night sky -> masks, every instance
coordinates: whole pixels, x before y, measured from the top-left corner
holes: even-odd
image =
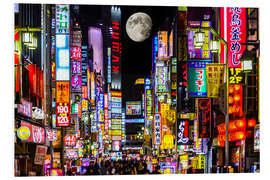
[[[167,23],[172,21],[172,17],[175,16],[176,11],[176,7],[154,6],[121,6],[121,31],[122,53],[122,81],[123,95],[124,99],[136,99],[136,92],[129,92],[134,90],[134,83],[137,78],[149,77],[151,73],[152,63],[152,39],[155,34],[160,30],[165,30],[159,28],[162,27],[168,29]],[[133,14],[139,12],[143,12],[147,14],[151,17],[152,21],[152,29],[151,34],[149,38],[142,42],[135,42],[129,38],[126,32],[126,23],[128,18]],[[80,14],[79,21],[82,28],[88,28],[88,26],[94,25],[99,20],[101,20],[107,16],[102,10],[103,10],[102,6],[98,5],[81,5],[80,8]]]
[[[131,74],[139,76],[149,76],[151,71],[152,61],[152,39],[155,34],[159,29],[159,27],[163,24],[167,17],[172,17],[174,14],[174,8],[172,7],[144,6],[121,6],[122,16],[122,31],[121,35],[122,47],[122,72],[124,77],[127,74]],[[152,30],[151,34],[149,38],[142,42],[136,42],[130,39],[126,32],[126,23],[128,18],[133,14],[138,12],[143,12],[147,14],[151,17],[153,26],[152,25]]]

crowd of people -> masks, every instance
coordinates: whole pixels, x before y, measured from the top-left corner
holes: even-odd
[[[154,166],[154,167],[151,172],[148,170],[146,161],[142,160],[113,160],[109,159],[111,160],[103,160],[100,162],[92,161],[86,169],[86,170],[83,175],[131,175],[150,174],[161,174],[160,168],[159,165]],[[67,175],[74,175],[71,171],[67,171]]]

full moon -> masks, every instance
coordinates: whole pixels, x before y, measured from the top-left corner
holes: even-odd
[[[134,14],[129,17],[126,23],[126,30],[128,35],[132,40],[137,42],[141,42],[148,38],[150,36],[152,25],[152,21],[149,15],[146,14],[141,12],[139,12]]]

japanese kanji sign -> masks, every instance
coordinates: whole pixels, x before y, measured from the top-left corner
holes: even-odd
[[[206,70],[207,88],[207,97],[218,98],[219,96],[219,89],[224,82],[224,74],[225,66],[224,64],[212,63],[206,65]]]
[[[67,81],[56,81],[56,102],[67,103],[69,103],[69,82]]]
[[[155,146],[156,145],[160,145],[161,141],[161,118],[160,114],[155,114],[154,119],[154,136],[155,134],[154,139]]]
[[[206,64],[211,63],[211,60],[198,61],[198,60],[196,61],[188,61],[188,92],[189,96],[194,97],[203,97],[207,95],[206,76]]]
[[[69,32],[69,5],[66,5],[62,4],[60,5],[56,5],[56,34],[68,34]]]
[[[233,8],[221,8],[221,34],[227,42],[228,44],[228,64],[230,68],[241,68],[241,64],[240,59],[243,52],[245,48],[245,46],[240,44],[246,42],[246,8],[235,7]],[[225,53],[224,49],[221,49],[221,58],[221,62],[224,62],[224,58],[223,54]]]

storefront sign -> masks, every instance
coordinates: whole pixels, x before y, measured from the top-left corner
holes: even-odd
[[[199,137],[202,138],[210,138],[211,128],[211,99],[209,98],[199,98],[197,99],[198,103],[198,114],[199,130]]]
[[[31,131],[28,127],[24,126],[22,126],[18,129],[17,130],[17,135],[21,140],[25,140],[29,139],[31,135]]]
[[[244,50],[245,50],[245,46],[240,44],[246,42],[246,10],[247,9],[238,7],[235,7],[231,8],[221,8],[220,14],[221,20],[221,34],[222,36],[228,44],[228,66],[231,68],[241,68],[241,63],[240,59]],[[222,46],[221,53],[221,62],[225,62],[225,50]]]
[[[206,65],[207,63],[211,63],[211,60],[206,60],[204,61],[188,61],[188,88],[189,96],[194,97],[202,97],[207,96],[207,92],[206,77],[206,69],[205,71]]]
[[[160,145],[161,143],[161,118],[160,114],[155,114],[154,117],[154,144],[156,145]]]
[[[28,127],[26,128],[30,129],[30,137],[25,140],[27,142],[41,143],[45,143],[45,130],[44,128],[33,125],[24,121],[21,121],[21,126]],[[26,136],[25,134],[25,139],[28,135],[28,132]],[[26,132],[29,130],[24,131]]]
[[[189,142],[189,135],[188,130],[189,130],[188,126],[189,128],[188,123],[188,119],[184,120],[186,119],[180,119],[182,120],[177,120],[177,145],[187,145]]]
[[[32,118],[32,103],[27,101],[23,99],[21,99],[22,104],[18,104],[17,109],[18,107],[17,111],[18,113],[27,117]]]
[[[46,136],[48,141],[56,141],[57,139],[57,130],[55,129],[47,129],[46,132]]]
[[[44,164],[45,156],[47,152],[47,146],[45,146],[37,145],[36,148],[36,152],[34,162],[34,164],[41,165],[43,165]]]
[[[219,96],[220,87],[224,84],[224,74],[225,66],[224,64],[212,63],[210,64],[206,64],[206,70],[207,88],[207,97],[218,98]]]
[[[242,84],[246,83],[243,81],[245,81],[244,77],[245,75],[242,70],[241,68],[229,68],[229,84]]]

